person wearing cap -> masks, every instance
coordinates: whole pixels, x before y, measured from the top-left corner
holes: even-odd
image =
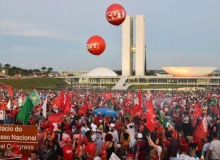
[[[127,156],[126,160],[134,160],[134,155],[132,153],[128,153]]]
[[[44,133],[44,141],[45,139],[52,140],[55,138],[55,134],[51,128],[47,128]]]
[[[145,159],[146,153],[146,144],[143,140],[143,136],[142,133],[138,133],[137,136],[137,141],[134,147],[135,151],[135,160],[141,160]]]
[[[115,125],[116,124],[112,123],[110,125],[111,130],[109,131],[110,135],[111,133],[113,137],[113,141],[117,142],[116,143],[116,145],[119,141],[118,131],[115,129]]]
[[[103,126],[102,122],[104,121],[100,120],[99,121],[98,129],[102,131],[103,131]]]
[[[101,150],[99,153],[101,160],[107,160],[107,152],[105,150]]]
[[[21,158],[22,156],[21,150],[20,149],[17,143],[13,143],[10,149],[9,150],[10,155],[8,155],[12,158]]]
[[[88,137],[88,145],[86,147],[86,152],[87,160],[93,160],[95,158],[96,154],[96,144],[95,143],[96,139],[95,135],[90,136],[92,137]]]
[[[64,160],[72,160],[74,156],[74,154],[73,147],[71,142],[72,142],[71,138],[66,138],[65,141],[65,145],[62,147],[61,152],[61,156],[63,159]]]

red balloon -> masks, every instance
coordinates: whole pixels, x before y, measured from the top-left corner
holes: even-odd
[[[118,26],[119,25],[123,23],[126,17],[126,12],[124,8],[119,4],[113,4],[109,6],[106,11],[106,18],[107,20],[110,24]]]
[[[95,55],[99,55],[103,53],[105,49],[106,45],[105,40],[101,37],[97,35],[90,37],[88,41],[87,42],[87,49],[91,54]]]

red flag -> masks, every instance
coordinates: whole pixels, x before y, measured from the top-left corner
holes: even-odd
[[[206,135],[207,137],[208,131],[207,118],[205,115],[203,118],[199,123],[194,132],[194,134],[193,134],[196,139],[200,139],[205,137]]]
[[[64,106],[63,108],[64,104],[63,106],[64,102],[64,91],[61,91],[58,97],[55,99],[54,104],[57,104],[55,105],[59,107],[61,111],[64,111]]]
[[[135,104],[132,111],[131,110],[131,115],[132,117],[136,115],[140,110],[140,108],[138,104]]]
[[[104,96],[103,105],[104,105],[106,101],[112,98],[112,96],[111,92],[104,94]]]
[[[194,118],[192,124],[194,126],[195,126],[197,118],[201,116],[202,110],[200,107],[199,103],[198,102],[195,106],[194,114]]]
[[[70,97],[69,93],[69,91],[66,95],[66,98],[64,108],[64,113],[66,114],[70,112],[70,109],[71,103],[69,99],[70,98],[69,95]]]
[[[8,86],[8,92],[10,97],[14,96],[13,95],[12,87],[10,86]]]
[[[148,103],[147,108],[146,118],[147,120],[146,125],[147,127],[151,132],[154,131],[156,123],[155,114],[154,108],[153,107],[153,103],[152,96],[151,96]]]
[[[57,123],[61,121],[64,115],[64,113],[56,113],[58,114],[53,114],[49,116],[48,117],[48,121],[50,121],[52,123]]]
[[[218,110],[217,104],[213,109],[214,113],[217,114],[219,113],[219,108]]]
[[[142,107],[142,92],[141,87],[140,87],[137,97],[138,97],[139,108],[141,111]]]

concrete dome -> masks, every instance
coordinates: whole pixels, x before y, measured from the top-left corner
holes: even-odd
[[[113,71],[110,69],[102,67],[98,67],[100,68],[96,68],[90,71],[86,76],[97,77],[107,77],[105,76],[110,77],[114,77],[118,75]]]
[[[218,68],[216,67],[162,67],[165,71],[171,75],[178,77],[201,77],[206,76],[211,73]]]

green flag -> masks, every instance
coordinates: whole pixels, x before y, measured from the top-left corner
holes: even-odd
[[[36,105],[41,104],[41,100],[37,92],[35,91],[37,90],[35,90],[31,92],[28,96],[32,102],[34,106],[38,106]],[[22,102],[22,105],[23,107],[26,102],[27,98]]]
[[[166,123],[167,123],[166,117],[165,117],[163,112],[161,111],[159,111],[159,115],[160,117],[159,118],[163,126],[166,127]]]
[[[34,106],[30,98],[28,97],[27,97],[24,104],[19,112],[17,116],[17,120],[18,120],[24,123],[24,124],[28,124],[27,123],[29,120],[30,116],[30,112],[33,110]]]

